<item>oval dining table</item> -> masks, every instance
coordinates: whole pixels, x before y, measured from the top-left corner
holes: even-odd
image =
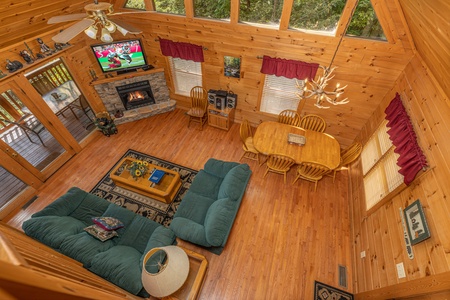
[[[254,147],[261,153],[266,155],[271,154],[283,154],[291,157],[299,164],[306,161],[310,161],[322,164],[326,166],[332,170],[338,167],[340,162],[340,145],[334,137],[328,134],[309,130],[294,126],[272,121],[267,121],[261,123],[257,128],[253,138]],[[305,136],[306,140],[305,144],[301,146],[296,144],[292,144],[288,143],[288,133]]]

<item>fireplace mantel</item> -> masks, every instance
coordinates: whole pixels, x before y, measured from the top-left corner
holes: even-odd
[[[133,78],[138,76],[142,76],[150,74],[163,72],[164,74],[164,69],[162,68],[155,68],[157,69],[153,69],[145,71],[139,71],[122,74],[118,75],[114,75],[113,77],[107,77],[93,81],[90,82],[90,85],[95,86],[101,84],[113,82],[120,80],[128,79]]]
[[[111,78],[106,78],[91,82],[102,101],[106,109],[111,116],[114,116],[118,110],[123,112],[123,117],[116,118],[114,123],[119,124],[129,122],[148,117],[154,115],[174,110],[176,105],[176,101],[170,99],[169,90],[166,83],[164,69],[160,68],[146,71],[140,71],[118,75]],[[118,94],[116,88],[118,86],[138,82],[144,80],[148,80],[151,86],[155,102],[156,103],[130,110],[126,110],[121,99]]]

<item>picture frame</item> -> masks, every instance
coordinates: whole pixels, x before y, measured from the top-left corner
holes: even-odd
[[[419,199],[418,199],[404,209],[404,213],[406,225],[411,243],[413,245],[417,244],[427,239],[431,236],[427,223],[423,209]]]
[[[241,58],[237,57],[228,56],[224,56],[224,76],[238,78],[240,78],[240,76]]]

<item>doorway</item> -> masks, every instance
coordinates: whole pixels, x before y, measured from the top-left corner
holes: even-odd
[[[9,79],[0,81],[0,178],[9,178],[0,182],[0,189],[17,189],[9,193],[4,193],[0,202],[0,220],[8,213],[11,207],[17,207],[10,202],[25,202],[24,195],[30,199],[36,191],[36,187],[41,185],[67,161],[82,149],[80,143],[85,138],[96,128],[93,123],[94,115],[89,105],[61,59],[56,59],[35,68],[27,73],[23,72]]]

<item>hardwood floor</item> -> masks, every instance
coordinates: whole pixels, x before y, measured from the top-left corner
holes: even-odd
[[[250,165],[253,173],[229,238],[222,255],[218,256],[187,242],[179,241],[180,245],[205,255],[209,263],[208,270],[199,299],[313,299],[314,279],[338,288],[338,265],[347,266],[348,292],[352,292],[352,249],[351,245],[348,194],[348,177],[346,172],[338,172],[334,185],[330,176],[321,180],[315,193],[313,183],[300,180],[293,186],[295,169],[291,169],[284,185],[282,175],[270,173],[263,179],[265,165],[259,167],[256,161],[242,160]],[[201,132],[195,123],[187,128],[188,119],[182,110],[177,109],[172,112],[118,126],[119,134],[106,137],[97,132],[98,137],[53,175],[38,192],[39,199],[7,220],[8,225],[20,228],[23,221],[75,185],[89,191],[129,148],[199,170],[210,157],[238,162],[243,150],[239,136],[239,124],[234,124],[228,132],[207,126]]]

